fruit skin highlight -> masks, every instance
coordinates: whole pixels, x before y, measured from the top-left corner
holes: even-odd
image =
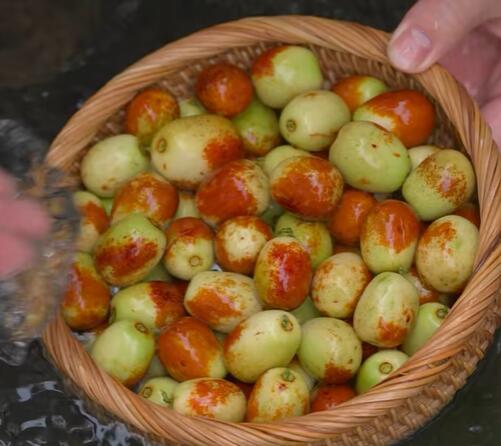
[[[224,364],[222,347],[209,327],[205,324],[190,316],[186,316],[167,326],[159,336],[157,342],[157,355],[170,376],[179,382],[197,378],[209,377],[214,378],[223,378],[227,372]]]
[[[197,97],[209,112],[228,117],[232,117],[243,111],[248,106],[252,99],[253,91],[252,83],[248,75],[241,69],[235,65],[224,62],[205,67],[198,77],[195,87]]]
[[[360,239],[361,254],[364,261],[373,273],[378,273],[388,271],[400,272],[409,270],[413,262],[420,231],[420,223],[412,208],[405,202],[397,200],[384,200],[375,205],[368,213],[363,224]]]
[[[265,307],[287,310],[293,310],[302,304],[308,294],[312,278],[312,269],[309,255],[299,241],[291,237],[280,236],[274,238],[265,244],[258,257],[254,273],[254,280],[258,294]]]
[[[281,162],[273,171],[270,178],[271,194],[274,200],[285,209],[298,216],[313,220],[325,220],[335,208],[342,196],[344,182],[341,174],[338,169],[325,160],[318,157],[292,157]]]
[[[433,106],[429,100],[419,92],[414,90],[397,90],[383,93],[373,98],[362,105],[353,112],[353,121],[371,121],[391,132],[403,142],[408,147],[412,147],[426,143],[431,134],[435,124],[435,111]]]

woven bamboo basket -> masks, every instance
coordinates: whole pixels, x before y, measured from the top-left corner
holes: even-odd
[[[209,28],[169,44],[141,60],[111,80],[73,116],[54,141],[47,158],[47,164],[65,171],[70,182],[78,183],[78,165],[88,146],[100,138],[120,131],[124,105],[142,88],[156,84],[167,88],[179,98],[190,96],[195,78],[205,65],[225,59],[248,69],[255,57],[268,47],[282,43],[300,44],[311,48],[319,57],[325,76],[330,82],[349,74],[370,74],[382,78],[391,88],[404,87],[418,89],[429,97],[436,106],[439,125],[433,137],[435,143],[460,149],[470,157],[476,169],[481,216],[480,243],[473,276],[440,329],[426,345],[386,381],[368,393],[357,397],[332,410],[267,424],[247,423],[238,424],[221,422],[199,417],[187,417],[145,401],[99,369],[73,336],[60,316],[49,325],[44,335],[45,347],[55,365],[86,398],[137,430],[166,444],[236,446],[315,444],[322,445],[383,445],[391,443],[411,433],[424,424],[451,400],[484,355],[500,322],[501,302],[499,291],[501,280],[501,158],[478,108],[459,84],[442,67],[434,66],[422,74],[412,76],[397,71],[389,64],[386,54],[388,34],[356,24],[303,16],[284,16],[245,19]]]

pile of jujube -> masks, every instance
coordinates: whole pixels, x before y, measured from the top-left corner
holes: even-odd
[[[82,216],[78,246],[62,308],[64,319],[83,341],[98,366],[148,400],[187,415],[201,415],[227,421],[267,422],[332,408],[382,382],[428,340],[443,321],[456,296],[463,290],[471,274],[477,247],[479,218],[474,196],[475,176],[471,163],[460,151],[431,144],[436,117],[433,104],[417,90],[391,90],[378,78],[354,74],[328,85],[313,51],[299,46],[281,46],[265,50],[254,62],[249,72],[225,61],[208,65],[198,74],[191,98],[176,98],[167,90],[153,86],[137,93],[126,108],[122,134],[103,139],[89,149],[80,164],[83,190],[76,192],[73,199]]]

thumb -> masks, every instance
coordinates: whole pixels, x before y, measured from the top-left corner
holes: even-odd
[[[0,168],[0,196],[5,196],[14,195],[15,191],[15,184],[13,178]]]
[[[394,33],[390,41],[388,49],[388,55],[392,64],[398,69],[408,72],[419,72],[424,70],[440,59],[466,36],[469,32],[480,24],[495,16],[495,9],[499,9],[498,0],[419,0],[406,15]]]
[[[492,135],[498,146],[498,148],[501,152],[501,95],[488,103],[482,108],[482,112],[486,120],[489,124],[491,128]]]

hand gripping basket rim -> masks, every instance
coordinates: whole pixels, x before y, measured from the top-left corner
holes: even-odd
[[[332,410],[267,424],[250,423],[232,424],[199,417],[187,417],[150,403],[136,395],[99,369],[73,336],[61,317],[57,317],[48,327],[43,337],[46,350],[54,364],[85,397],[136,429],[168,444],[230,446],[313,444],[344,445],[384,445],[404,437],[424,424],[453,398],[484,355],[500,322],[501,302],[499,295],[501,271],[500,245],[501,219],[501,160],[488,127],[475,104],[462,87],[441,66],[435,65],[422,74],[410,75],[399,73],[390,66],[386,54],[388,37],[386,33],[357,24],[307,16],[277,16],[248,18],[211,27],[169,44],[142,59],[114,78],[100,90],[72,117],[53,142],[46,163],[70,173],[80,158],[78,154],[85,149],[105,122],[130,100],[137,91],[202,60],[221,55],[229,50],[242,51],[252,46],[282,43],[303,44],[353,58],[352,71],[357,72],[357,60],[365,60],[372,68],[375,76],[390,73],[398,79],[410,79],[432,99],[455,131],[457,139],[473,162],[478,180],[478,193],[481,215],[480,239],[474,274],[441,328],[425,346],[385,382],[368,393],[357,397]]]

